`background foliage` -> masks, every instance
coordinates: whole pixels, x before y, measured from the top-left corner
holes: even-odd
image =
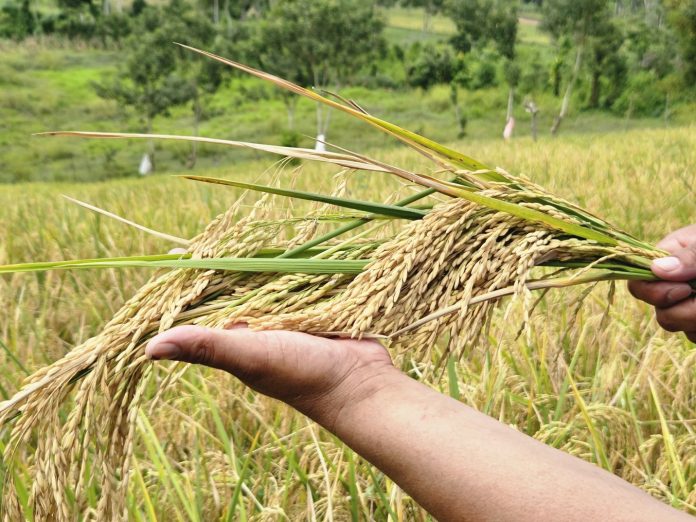
[[[93,180],[136,175],[142,153],[149,152],[158,171],[188,170],[197,165],[204,168],[251,157],[203,147],[86,143],[30,138],[30,133],[68,127],[83,129],[190,133],[253,141],[312,144],[312,137],[324,133],[328,140],[353,149],[388,146],[388,141],[365,136],[358,126],[249,78],[232,73],[172,46],[171,41],[183,41],[282,75],[307,86],[334,91],[355,100],[371,112],[446,142],[461,136],[498,138],[509,116],[516,118],[514,136],[531,135],[530,114],[523,109],[532,101],[538,109],[539,137],[545,139],[554,120],[563,112],[563,133],[675,125],[692,122],[695,104],[696,5],[693,0],[632,1],[556,0],[525,2],[514,0],[429,1],[303,0],[101,0],[0,0],[0,153],[3,159],[0,181],[51,180]]]

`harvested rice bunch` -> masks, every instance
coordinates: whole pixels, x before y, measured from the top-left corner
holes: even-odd
[[[87,506],[86,491],[96,483],[101,493],[94,520],[126,520],[125,503],[136,416],[153,369],[144,355],[144,344],[155,334],[178,324],[199,324],[220,329],[243,320],[253,328],[299,330],[321,335],[383,338],[395,352],[408,350],[411,356],[430,362],[432,348],[439,339],[447,339],[446,353],[460,356],[483,332],[499,299],[513,294],[531,305],[530,291],[617,279],[655,279],[648,268],[651,260],[664,254],[583,209],[550,194],[530,181],[484,165],[448,148],[369,115],[353,102],[327,98],[281,79],[202,51],[195,51],[350,114],[390,134],[433,161],[439,176],[413,172],[348,151],[327,152],[194,137],[154,135],[162,139],[190,140],[257,149],[287,157],[331,163],[345,171],[362,170],[390,174],[422,187],[422,191],[394,204],[345,199],[343,182],[332,196],[219,179],[194,177],[197,181],[229,185],[264,194],[246,215],[241,215],[241,199],[187,244],[186,254],[38,263],[0,267],[0,273],[61,269],[139,266],[171,269],[152,278],[106,325],[103,331],[61,359],[31,376],[22,390],[0,405],[0,428],[10,432],[3,459],[6,467],[2,504],[3,520],[12,521],[24,518],[11,472],[15,454],[29,451],[35,479],[30,501],[36,520],[71,520]],[[272,220],[269,211],[276,197],[302,198],[318,204],[316,214],[289,220]],[[317,235],[317,223],[331,205],[358,212],[354,220],[324,235]],[[93,138],[153,138],[149,135],[105,133],[59,132]],[[398,223],[395,233],[380,225]],[[175,381],[173,377],[160,386],[159,393]],[[412,205],[427,198],[433,205]]]

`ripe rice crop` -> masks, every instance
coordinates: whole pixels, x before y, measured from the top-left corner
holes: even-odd
[[[126,497],[138,410],[153,370],[143,354],[144,343],[155,333],[184,322],[220,327],[242,320],[254,327],[297,329],[319,334],[386,338],[395,354],[418,351],[414,360],[431,360],[430,350],[443,338],[448,344],[439,361],[462,357],[465,348],[475,343],[490,323],[497,299],[510,294],[526,302],[522,322],[528,320],[535,301],[530,291],[617,279],[651,279],[649,260],[664,254],[579,207],[557,197],[527,179],[485,165],[369,115],[350,102],[336,102],[264,74],[238,66],[289,89],[348,112],[397,137],[434,162],[438,177],[413,172],[348,151],[324,152],[212,140],[224,145],[253,147],[286,156],[335,164],[345,171],[365,170],[381,176],[394,175],[424,190],[392,205],[344,198],[349,186],[341,182],[331,196],[211,178],[197,179],[265,193],[247,212],[240,200],[187,244],[188,254],[9,265],[0,272],[130,266],[174,269],[155,277],[124,305],[100,334],[74,349],[64,358],[32,375],[23,389],[0,406],[0,423],[11,424],[12,434],[5,451],[5,463],[11,467],[14,453],[38,433],[33,459],[34,480],[30,503],[35,518],[66,520],[88,503],[87,492],[96,485],[100,495],[96,508],[96,519],[127,518]],[[299,218],[273,219],[273,203],[279,195],[317,202],[316,212]],[[3,507],[8,521],[22,517],[22,508],[14,481],[6,478]],[[318,236],[317,223],[322,220],[339,220],[354,219],[331,232]],[[120,134],[81,133],[95,138],[140,137]],[[354,212],[331,217],[327,204]],[[69,396],[73,407],[66,415],[62,407]],[[160,394],[177,379],[173,378],[160,384]],[[361,229],[346,239],[345,233]],[[427,205],[412,205],[422,199]]]

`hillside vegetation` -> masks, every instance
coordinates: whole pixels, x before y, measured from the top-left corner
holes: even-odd
[[[49,141],[31,134],[55,129],[142,132],[150,125],[153,132],[191,134],[256,142],[313,145],[318,120],[313,104],[300,99],[290,119],[287,98],[271,87],[250,78],[224,72],[206,79],[203,58],[177,53],[171,41],[176,38],[284,75],[300,75],[295,80],[312,87],[315,83],[304,70],[307,60],[299,55],[294,63],[285,64],[288,41],[262,40],[277,13],[262,1],[225,3],[231,9],[238,4],[251,6],[249,13],[212,23],[208,6],[181,1],[124,3],[109,14],[103,14],[91,0],[80,3],[44,1],[21,10],[15,0],[5,0],[0,14],[0,182],[43,181],[90,181],[137,176],[138,166],[147,148],[145,143]],[[565,92],[570,94],[569,110],[564,119],[562,133],[581,133],[684,125],[693,121],[692,84],[680,77],[685,61],[679,57],[666,6],[658,3],[654,14],[639,6],[609,17],[625,40],[604,42],[605,34],[593,35],[577,80],[573,81],[574,28],[554,21],[549,13],[512,0],[503,3],[519,15],[509,40],[498,40],[496,24],[474,39],[459,26],[467,20],[444,8],[424,19],[424,8],[403,6],[419,2],[384,2],[374,16],[385,25],[369,54],[356,61],[337,66],[344,78],[318,87],[337,91],[376,115],[439,140],[501,138],[508,115],[517,119],[513,138],[530,136],[530,114],[523,105],[532,100],[539,109],[537,125],[540,139],[547,139]],[[179,172],[210,168],[256,157],[252,154],[200,147],[195,157],[189,144],[154,146],[157,172]],[[388,140],[366,134],[346,117],[332,115],[326,136],[329,141],[357,151],[392,146]],[[173,83],[173,87],[150,103],[160,106],[148,124],[146,105],[124,101],[144,97],[135,88],[146,79],[154,85]],[[132,63],[144,60],[136,52],[153,55],[149,73],[132,69]],[[8,31],[24,20],[29,32],[8,34],[14,39],[3,39],[3,26]],[[200,101],[194,103],[189,92],[195,84],[210,81],[213,85],[198,86]],[[153,31],[148,24],[162,29],[153,42],[145,41]],[[156,71],[161,66],[177,61],[174,71]],[[176,19],[185,16],[190,29],[176,25]],[[661,22],[656,30],[649,25],[656,15]],[[304,47],[318,44],[310,34]]]

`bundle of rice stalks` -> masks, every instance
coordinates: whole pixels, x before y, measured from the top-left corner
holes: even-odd
[[[408,351],[412,357],[431,362],[431,349],[439,339],[446,342],[444,353],[460,357],[488,325],[494,307],[504,295],[522,298],[532,308],[531,291],[604,281],[654,278],[649,269],[650,261],[665,254],[577,206],[557,197],[527,179],[484,164],[367,113],[355,103],[336,96],[329,98],[216,55],[192,50],[358,118],[404,142],[433,162],[436,175],[414,172],[343,149],[329,152],[184,136],[73,132],[50,133],[98,138],[153,138],[198,141],[260,150],[286,157],[330,163],[346,171],[360,170],[399,177],[422,191],[393,204],[343,198],[344,183],[331,196],[235,181],[188,176],[202,182],[222,184],[264,194],[247,214],[241,217],[241,201],[211,222],[199,236],[185,242],[187,254],[179,254],[37,263],[0,267],[0,273],[89,268],[145,267],[170,269],[159,273],[120,309],[99,335],[78,346],[62,359],[34,374],[14,397],[0,404],[0,429],[10,432],[4,453],[3,520],[24,518],[12,471],[18,452],[29,452],[34,483],[28,503],[35,519],[68,521],[77,513],[100,520],[126,519],[125,500],[137,413],[153,368],[144,355],[144,345],[153,335],[180,323],[222,328],[241,320],[258,329],[293,329],[321,335],[383,338],[394,353]],[[274,197],[301,198],[323,205],[317,214],[285,220],[272,220],[270,210]],[[317,224],[331,205],[356,212],[353,220],[325,234],[317,235]],[[95,513],[85,515],[86,492],[96,486],[100,496]],[[422,199],[433,204],[413,205]],[[161,393],[174,378],[160,386]]]

